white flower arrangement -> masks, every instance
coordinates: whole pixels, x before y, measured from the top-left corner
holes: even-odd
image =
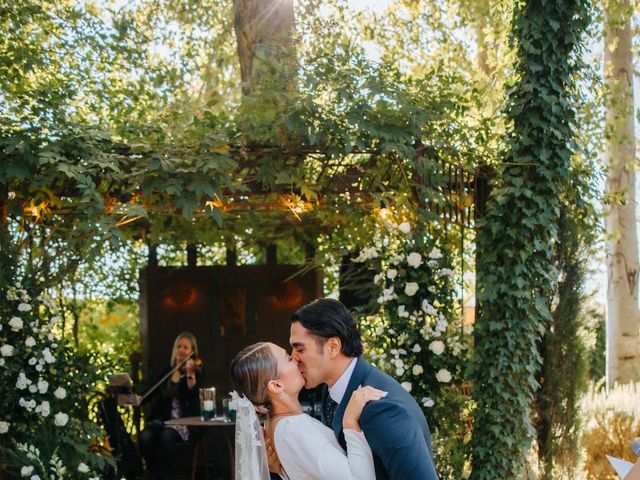
[[[430,409],[436,406],[444,386],[455,381],[462,370],[461,357],[464,347],[460,337],[461,326],[452,321],[457,318],[456,308],[457,296],[453,269],[446,264],[447,256],[436,242],[423,239],[414,242],[411,228],[406,235],[397,228],[395,238],[388,238],[385,243],[375,243],[377,255],[376,261],[369,264],[375,269],[375,285],[380,312],[376,318],[367,317],[364,323],[372,326],[366,332],[372,336],[365,341],[376,354],[370,356],[376,364],[394,376],[404,388],[417,398],[424,409]]]
[[[75,408],[59,378],[65,369],[66,357],[58,355],[61,349],[56,342],[56,335],[52,328],[58,320],[55,316],[49,316],[55,306],[46,296],[38,296],[39,303],[31,302],[31,296],[17,285],[7,290],[5,306],[13,308],[13,314],[7,315],[8,321],[4,320],[6,327],[0,335],[0,375],[5,385],[9,386],[0,409],[0,434],[11,433],[14,441],[6,444],[10,460],[8,466],[11,478],[50,479],[86,480],[91,470],[78,471],[77,467],[81,462],[85,465],[99,465],[100,471],[106,463],[112,463],[109,459],[99,458],[87,448],[85,452],[78,450],[71,438],[76,439],[95,427],[75,416]],[[14,414],[20,417],[20,428],[12,427],[18,422],[13,420]],[[66,466],[63,458],[73,462]],[[65,378],[71,385],[75,380]]]

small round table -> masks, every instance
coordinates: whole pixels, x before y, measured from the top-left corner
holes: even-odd
[[[222,428],[225,427],[232,427],[235,435],[235,422],[222,417],[217,417],[211,420],[204,420],[197,416],[192,417],[187,417],[172,419],[165,421],[165,425],[181,425],[202,428],[210,428],[215,427],[223,429],[223,435],[227,444],[229,455],[229,459],[230,471],[232,476],[232,480],[235,480],[235,437],[231,439],[229,428]]]

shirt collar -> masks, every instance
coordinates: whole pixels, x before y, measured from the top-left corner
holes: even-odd
[[[350,363],[347,368],[340,377],[329,390],[329,395],[336,403],[340,404],[345,394],[348,384],[353,372],[357,362],[357,357],[354,357]]]

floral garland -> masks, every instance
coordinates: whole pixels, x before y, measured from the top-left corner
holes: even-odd
[[[43,294],[34,299],[20,283],[7,289],[0,325],[0,382],[3,400],[0,404],[0,441],[1,461],[9,471],[31,480],[43,480],[100,478],[99,473],[112,462],[99,454],[91,453],[89,447],[91,440],[99,437],[101,433],[93,423],[83,420],[80,410],[87,406],[77,397],[87,388],[83,381],[77,377],[68,349],[63,341],[56,340],[55,327],[58,321],[52,300]]]
[[[436,404],[438,393],[445,387],[462,381],[463,359],[468,349],[462,337],[471,333],[471,325],[464,325],[464,333],[456,314],[457,300],[454,281],[455,275],[439,242],[430,236],[414,233],[408,221],[397,225],[387,220],[385,232],[374,237],[374,245],[364,248],[354,262],[365,262],[377,271],[374,278],[374,297],[379,307],[376,313],[368,316],[361,322],[369,356],[372,362],[395,377],[420,403],[429,417],[429,410]]]

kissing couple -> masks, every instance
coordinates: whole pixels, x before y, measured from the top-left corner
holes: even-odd
[[[236,479],[241,480],[266,480],[270,478],[267,466],[285,479],[437,480],[428,425],[418,404],[398,382],[363,359],[363,347],[356,323],[345,306],[337,300],[318,299],[302,307],[293,314],[290,333],[291,354],[273,343],[261,342],[245,348],[237,354],[230,366],[231,381],[237,393],[236,454]],[[303,387],[313,388],[324,383],[322,399],[322,422],[303,413],[298,398]],[[262,430],[256,413],[265,421]]]

